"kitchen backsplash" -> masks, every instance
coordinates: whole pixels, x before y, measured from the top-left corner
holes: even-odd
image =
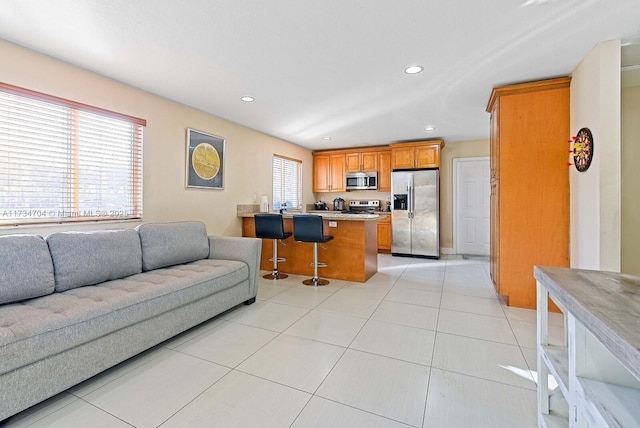
[[[240,216],[243,214],[247,214],[259,212],[260,210],[260,205],[258,204],[248,204],[244,205],[237,205],[237,215]]]
[[[380,209],[384,210],[386,206],[386,202],[391,200],[391,194],[388,192],[380,192],[373,190],[358,190],[360,191],[338,192],[333,193],[323,192],[314,193],[317,201],[324,201],[331,210],[334,198],[342,198],[346,201],[347,207],[350,200],[380,200]]]

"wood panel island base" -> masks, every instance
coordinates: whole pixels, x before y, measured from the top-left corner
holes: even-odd
[[[360,282],[365,282],[377,272],[377,225],[378,215],[364,215],[334,214],[332,215],[323,215],[324,234],[335,237],[332,241],[318,246],[318,260],[329,266],[319,269],[319,277]],[[278,265],[279,272],[309,276],[313,276],[313,268],[310,264],[313,260],[313,244],[296,241],[291,237],[278,243],[278,256],[287,259]],[[271,240],[264,239],[262,245],[262,252],[260,269],[268,271],[272,270],[272,265],[273,245]],[[255,237],[255,226],[253,214],[242,214],[242,234],[246,237]],[[283,214],[285,232],[293,232],[293,222],[291,214]]]

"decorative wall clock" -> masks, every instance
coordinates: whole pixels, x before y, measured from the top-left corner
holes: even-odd
[[[583,172],[587,170],[591,164],[593,153],[593,137],[591,131],[587,128],[582,128],[577,134],[573,143],[573,151],[574,165],[578,171]]]

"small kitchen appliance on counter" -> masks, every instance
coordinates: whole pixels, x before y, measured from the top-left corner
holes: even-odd
[[[345,200],[342,198],[338,197],[333,200],[333,210],[336,211],[344,211],[345,209]]]
[[[316,201],[318,202],[314,202],[314,209],[317,210],[327,210],[327,207],[325,202],[321,201]]]

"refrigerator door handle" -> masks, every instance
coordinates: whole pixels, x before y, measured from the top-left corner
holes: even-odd
[[[414,217],[414,189],[412,185],[410,185],[408,189],[408,215],[409,219]]]

